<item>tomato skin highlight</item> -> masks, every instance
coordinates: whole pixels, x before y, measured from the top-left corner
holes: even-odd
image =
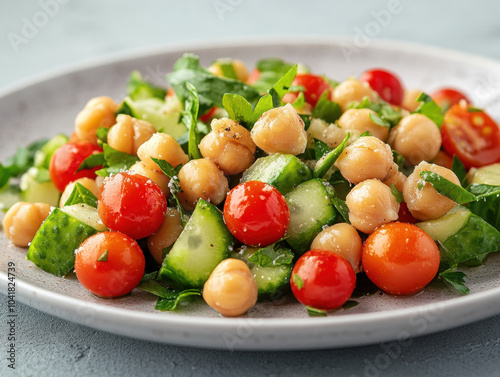
[[[290,219],[290,212],[285,198],[275,187],[259,181],[248,181],[237,186],[230,191],[226,199],[223,212],[226,225],[235,238],[247,245],[256,246],[266,246],[275,243],[283,237],[288,227]]]
[[[459,103],[461,100],[465,100],[468,103],[470,103],[469,99],[461,92],[454,89],[448,88],[443,88],[436,91],[430,97],[441,107],[444,112],[448,110],[452,106]]]
[[[383,100],[397,106],[401,106],[404,95],[404,89],[398,77],[392,73],[388,71],[380,69],[373,69],[364,72],[359,78],[359,81],[367,82],[373,90],[377,92]]]
[[[304,86],[304,93],[305,101],[314,107],[325,90],[331,91],[331,87],[329,83],[323,77],[316,75],[307,73],[301,74],[299,72],[296,76],[292,84],[294,86]],[[326,98],[329,99],[330,95]]]
[[[443,147],[450,156],[456,155],[463,162],[466,168],[486,166],[500,161],[500,130],[496,122],[483,111],[469,111],[468,105],[462,102],[453,106],[445,113],[444,120],[441,130],[443,142]]]
[[[434,278],[438,271],[440,262],[440,254],[438,248],[429,235],[419,228],[411,224],[395,222],[383,225],[370,235],[364,243],[362,253],[362,263],[365,273],[372,282],[385,292],[395,295],[410,295],[421,290]]]
[[[167,206],[167,201],[160,187],[149,179],[141,175],[126,172],[122,172],[105,179],[98,201],[98,211],[100,216],[104,223],[109,229],[123,233],[135,239],[139,239],[147,237],[159,229],[163,221]]]
[[[70,142],[63,145],[55,151],[51,159],[49,167],[49,173],[52,181],[56,187],[61,192],[63,192],[67,185],[71,182],[80,178],[85,178],[95,179],[96,177],[95,171],[99,170],[101,166],[90,169],[85,169],[78,172],[77,171],[82,162],[91,155],[102,152],[102,148],[99,147],[87,142]]]
[[[145,259],[142,251],[136,241],[126,235],[116,232],[103,232],[92,236],[85,240],[79,248],[76,254],[75,261],[75,271],[79,281],[89,291],[98,296],[108,298],[120,297],[129,293],[138,285],[144,274],[145,266]],[[106,253],[106,261],[98,261]]]
[[[297,300],[304,305],[323,310],[332,310],[343,305],[351,296],[356,284],[356,276],[352,267],[346,259],[330,251],[318,249],[313,249],[302,255],[296,263],[292,271],[291,284],[292,291]]]

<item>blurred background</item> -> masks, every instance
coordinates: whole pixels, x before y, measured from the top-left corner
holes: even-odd
[[[354,46],[369,44],[371,40],[382,39],[418,43],[458,50],[500,60],[500,2],[491,0],[473,3],[465,0],[447,1],[376,0],[372,1],[224,0],[143,1],[127,0],[1,0],[0,5],[0,90],[18,82],[48,71],[56,72],[75,64],[118,53],[140,51],[144,49],[188,42],[206,42],[243,37],[285,36],[291,40],[298,36],[308,35],[347,36]],[[120,337],[67,322],[19,304],[19,331],[21,339],[18,349],[18,367],[16,371],[7,370],[4,356],[0,362],[0,375],[33,376],[126,375],[199,376],[300,376],[315,375],[386,376],[416,375],[495,376],[500,369],[500,316],[456,329],[415,339],[412,346],[392,354],[383,344],[349,349],[300,352],[252,353],[204,350],[158,344]],[[4,344],[6,315],[0,308],[0,344]],[[381,355],[390,362],[379,365]]]

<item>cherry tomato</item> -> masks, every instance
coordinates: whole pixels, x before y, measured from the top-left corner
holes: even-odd
[[[304,87],[304,93],[305,101],[314,107],[322,94],[323,94],[325,90],[331,91],[331,87],[329,83],[322,77],[317,75],[311,74],[297,74],[292,84],[294,86],[300,86]]]
[[[388,71],[380,69],[373,69],[365,72],[360,76],[359,80],[368,83],[374,91],[375,90],[383,100],[397,106],[401,106],[404,94],[404,89],[399,79],[392,73]]]
[[[149,179],[141,175],[126,172],[122,172],[105,179],[101,191],[98,202],[98,209],[100,217],[104,223],[109,229],[123,233],[135,239],[139,239],[147,237],[159,229],[163,221],[167,206],[167,201],[160,187]]]
[[[409,223],[414,224],[418,222],[420,220],[415,219],[409,210],[406,203],[405,202],[401,202],[398,214],[398,221],[404,223]]]
[[[365,273],[372,282],[385,292],[396,295],[407,295],[415,293],[423,289],[435,276],[438,271],[440,260],[440,254],[437,246],[430,236],[415,225],[396,222],[386,224],[380,227],[371,234],[364,243],[362,253],[362,263]]]
[[[129,293],[137,286],[143,276],[145,268],[145,259],[142,251],[136,241],[126,235],[116,232],[102,232],[90,237],[82,243],[77,251],[75,259],[75,271],[79,281],[85,288],[96,295],[108,298],[119,297]]]
[[[100,169],[100,166],[90,169],[85,169],[78,172],[77,171],[82,162],[91,155],[102,152],[102,148],[99,147],[87,142],[71,142],[63,145],[55,151],[51,159],[49,167],[49,171],[51,179],[54,184],[59,191],[63,192],[66,186],[71,182],[77,179],[86,177],[92,179],[96,179],[95,171]]]
[[[284,235],[288,227],[290,219],[290,215],[288,206],[284,196],[275,187],[259,181],[248,181],[237,186],[230,191],[226,199],[223,212],[225,222],[229,230],[235,237],[246,245],[259,246],[267,246],[281,239]]]
[[[247,84],[252,85],[260,79],[261,73],[257,68],[254,68],[250,74],[247,80]]]
[[[434,92],[431,96],[434,101],[442,108],[443,112],[445,112],[452,106],[459,103],[461,100],[465,100],[467,103],[471,103],[466,96],[462,93],[456,90],[449,88],[444,88]]]
[[[199,120],[205,123],[207,123],[210,119],[215,113],[217,111],[217,107],[213,106],[215,107],[210,108],[207,112],[199,117]]]
[[[300,257],[294,266],[291,277],[291,285],[292,291],[297,300],[304,305],[323,310],[331,310],[342,306],[351,296],[356,284],[356,276],[352,267],[344,258],[330,251],[318,249],[314,249],[307,252]]]
[[[497,124],[483,111],[470,110],[467,104],[461,103],[453,106],[445,113],[444,122],[441,128],[443,148],[451,155],[456,155],[464,164],[466,168],[484,166],[500,161],[500,131]]]

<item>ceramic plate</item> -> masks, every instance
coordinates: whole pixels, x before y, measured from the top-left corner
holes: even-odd
[[[167,343],[214,348],[255,350],[332,348],[391,341],[405,342],[408,337],[431,333],[495,315],[500,313],[500,255],[491,255],[483,266],[468,270],[470,294],[464,297],[439,284],[432,284],[415,297],[394,297],[383,293],[357,299],[359,305],[351,309],[330,313],[328,317],[316,318],[309,317],[302,306],[289,297],[256,305],[246,316],[239,318],[222,318],[201,302],[175,312],[154,312],[154,296],[135,290],[131,296],[115,300],[99,299],[88,293],[73,276],[58,278],[45,273],[24,259],[27,251],[13,246],[0,233],[0,282],[2,294],[7,292],[7,266],[9,262],[15,265],[17,300],[55,316],[117,334]],[[174,62],[187,50],[199,54],[205,66],[218,57],[232,57],[242,59],[251,67],[259,58],[275,56],[294,62],[306,63],[315,73],[323,73],[338,80],[358,75],[368,68],[383,67],[398,73],[408,88],[421,88],[428,92],[444,85],[462,89],[476,105],[485,107],[494,118],[500,121],[500,105],[495,103],[500,75],[500,63],[475,56],[423,46],[388,42],[372,42],[366,47],[356,46],[354,40],[319,37],[302,39],[294,37],[289,39],[230,41],[199,45],[185,45],[122,55],[42,76],[19,84],[0,93],[0,113],[2,117],[0,143],[0,161],[13,153],[16,148],[40,137],[71,132],[76,115],[91,97],[108,94],[118,101],[124,96],[128,74],[135,69],[140,70],[146,79],[163,84],[165,74],[171,71]]]

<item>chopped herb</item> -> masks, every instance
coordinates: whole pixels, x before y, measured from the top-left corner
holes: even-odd
[[[188,94],[185,103],[184,109],[181,113],[181,121],[189,131],[188,148],[188,153],[189,159],[198,159],[202,158],[201,152],[199,150],[198,146],[205,134],[201,132],[197,126],[198,113],[199,109],[199,100],[197,90],[190,82],[185,83]]]
[[[318,160],[330,152],[330,147],[325,143],[320,140],[315,138],[314,141],[315,159]]]
[[[460,186],[450,181],[436,173],[428,171],[420,171],[420,176],[424,181],[428,182],[442,195],[443,195],[459,204],[463,204],[475,201],[477,200],[476,196],[471,193]]]
[[[148,280],[138,285],[137,288],[143,290],[152,294],[158,296],[158,300],[155,309],[162,311],[174,311],[178,307],[179,303],[187,297],[192,296],[200,296],[202,292],[198,289],[189,289],[181,291],[172,290],[166,287],[155,280]]]
[[[455,155],[454,154],[452,166],[452,170],[458,178],[460,180],[461,186],[465,188],[469,185],[467,177],[467,171],[464,165],[460,159]]]
[[[297,274],[293,274],[292,276],[292,280],[295,285],[296,286],[298,290],[300,290],[302,289],[304,284],[302,278]]]
[[[129,81],[127,85],[127,92],[128,96],[135,100],[154,98],[164,99],[166,95],[167,91],[163,88],[154,85],[144,80],[143,79],[139,71],[133,71],[129,77]]]
[[[354,300],[349,300],[341,307],[346,310],[347,310],[355,307],[359,305],[359,302],[358,302]]]
[[[309,316],[314,317],[319,317],[317,316],[325,317],[327,316],[327,312],[324,310],[319,309],[311,307],[312,306],[306,306],[306,309],[309,315]]]
[[[97,261],[102,262],[107,262],[108,260],[108,250],[106,250],[97,260]]]
[[[391,128],[396,126],[402,118],[402,113],[400,109],[395,109],[388,103],[384,101],[375,102],[371,101],[368,97],[365,97],[361,103],[356,103],[351,104],[351,108],[361,109],[365,108],[370,109],[376,113],[384,123],[388,123]]]
[[[274,267],[284,265],[288,265],[293,262],[294,254],[289,248],[283,247],[280,243],[276,243],[259,249],[249,257],[249,261],[250,261],[256,265],[263,267]]]
[[[107,143],[107,136],[109,132],[110,129],[105,127],[101,127],[97,129],[96,135],[98,139],[102,144]]]
[[[416,109],[414,113],[419,113],[426,116],[430,119],[439,127],[442,125],[444,118],[442,110],[430,96],[422,92],[417,99],[418,102],[422,102],[420,106]]]
[[[477,108],[478,107],[469,106],[468,108],[468,112],[483,112],[483,109]]]
[[[338,212],[339,212],[342,217],[343,221],[349,224],[350,224],[349,215],[349,210],[345,201],[335,196],[334,196],[330,198],[330,199],[332,203]]]
[[[463,295],[468,294],[470,290],[465,284],[467,277],[465,273],[455,270],[449,269],[439,273],[439,277],[452,286],[457,290]]]
[[[98,199],[93,193],[80,183],[77,182],[70,195],[64,204],[64,206],[68,206],[78,204],[86,204],[94,208],[97,208]]]
[[[324,156],[319,160],[317,162],[314,169],[314,173],[315,177],[322,178],[328,171],[333,165],[343,151],[347,145],[350,138],[350,133],[348,132],[342,143],[333,150]]]
[[[231,59],[220,59],[215,62],[215,64],[219,66],[222,72],[223,76],[232,79],[238,79],[233,63]]]
[[[370,113],[370,119],[376,124],[383,127],[389,128],[391,127],[390,123],[382,119],[378,114],[374,113]]]
[[[305,106],[305,99],[304,92],[302,91],[300,91],[298,96],[294,101],[292,104],[293,105],[295,109],[300,110]]]
[[[394,185],[395,184],[391,184],[391,192],[395,198],[398,204],[404,202],[404,198],[402,192],[397,189]]]
[[[103,153],[104,161],[103,168],[95,172],[97,175],[105,177],[111,174],[116,174],[122,171],[128,170],[134,164],[140,160],[137,156],[122,152],[117,150],[113,148],[107,144],[103,144]],[[95,163],[99,162],[99,157],[95,157],[95,161],[93,156],[90,156],[81,164],[80,169],[83,164],[86,164],[87,159],[91,159],[91,163]]]
[[[329,123],[333,123],[341,117],[342,111],[340,106],[338,103],[328,100],[328,90],[325,90],[320,97],[317,103],[312,112],[312,117],[321,119]]]

